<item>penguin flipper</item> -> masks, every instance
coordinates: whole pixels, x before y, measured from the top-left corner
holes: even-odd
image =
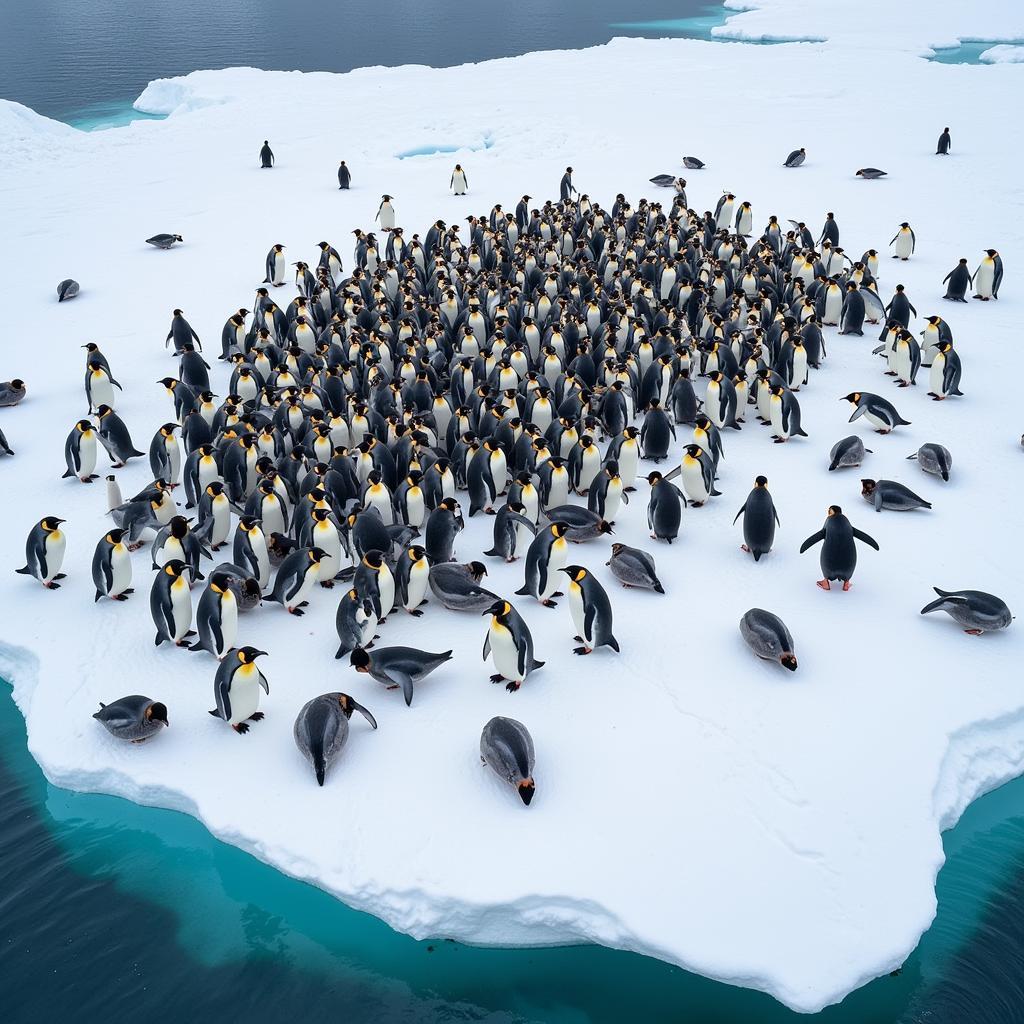
[[[681,475],[681,466],[676,467],[662,478],[667,481],[671,481],[675,479]]]
[[[926,614],[936,610],[944,609],[948,604],[967,603],[961,598],[959,599],[950,597],[948,596],[942,596],[926,605],[919,614]],[[933,588],[940,593],[937,588]]]
[[[490,638],[490,632],[489,629],[484,641],[482,653],[482,660],[486,661],[491,651]]]
[[[737,513],[732,522],[734,526],[740,515],[742,515],[746,510],[746,502]]]
[[[918,457],[918,453],[914,453],[906,457],[907,460],[916,460]]]
[[[809,537],[803,542],[799,550],[801,554],[817,543],[824,541],[825,537],[825,531],[822,529]]]
[[[409,674],[395,669],[390,669],[389,674],[393,681],[401,687],[406,705],[411,706],[413,695],[413,681]]]
[[[852,531],[854,537],[871,546],[876,550],[880,550],[877,542],[870,536],[854,527]]]
[[[858,405],[856,409],[855,409],[847,422],[852,422],[864,413],[866,408],[864,405]]]

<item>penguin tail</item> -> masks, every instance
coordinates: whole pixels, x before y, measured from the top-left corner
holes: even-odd
[[[758,551],[754,551],[752,552],[755,562],[759,562],[762,552]]]
[[[833,459],[828,468],[830,472],[835,470],[838,466],[839,462],[839,457]]]
[[[15,570],[17,574],[31,575],[31,570],[27,565],[20,569]]]
[[[653,588],[656,592],[664,595],[665,591],[660,581],[656,581]]]
[[[911,425],[911,421],[907,421],[897,416],[896,425]]]
[[[918,456],[916,452],[906,457],[907,460],[916,460]]]
[[[133,449],[128,457],[142,457],[145,453]]]
[[[68,479],[76,475],[69,469],[62,475],[61,479]]]
[[[944,482],[948,482],[949,478],[949,474],[948,471],[943,471],[941,474],[942,478]]]
[[[936,587],[932,587],[936,594],[943,598],[950,597],[950,592],[944,591]]]
[[[543,661],[532,660],[531,664],[530,671],[534,671],[538,670],[543,667],[546,663]]]
[[[932,509],[932,503],[925,501],[923,503],[922,501],[923,507],[924,507],[928,509]]]
[[[717,490],[712,487],[710,494],[712,496],[721,496],[722,492],[721,492]]]
[[[99,601],[103,595],[98,589],[95,594],[94,601],[94,603],[100,602]]]
[[[496,557],[502,554],[494,548],[490,550],[482,552],[486,556]]]
[[[614,636],[610,636],[607,641],[607,646],[611,647],[616,653],[620,653],[620,648],[618,643]]]
[[[794,432],[796,436],[809,437],[809,435],[801,428]]]
[[[516,595],[523,596],[527,596],[531,594],[527,586],[524,583],[524,586],[518,590],[514,592]],[[28,572],[27,568],[24,570],[17,570],[20,572]]]
[[[189,646],[187,649],[192,652],[198,652],[204,650],[204,648],[201,641],[198,641],[194,644]]]

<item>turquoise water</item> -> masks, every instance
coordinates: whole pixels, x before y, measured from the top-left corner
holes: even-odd
[[[351,1021],[468,1021],[591,1024],[685,1021],[700,1024],[913,1024],[1010,1024],[1021,1020],[1024,941],[1024,781],[1016,781],[975,803],[945,840],[948,861],[939,878],[939,917],[898,976],[878,979],[837,1006],[811,1017],[791,1013],[763,994],[724,986],[641,956],[587,946],[542,950],[480,950],[444,940],[414,941],[306,884],[287,878],[248,855],[215,840],[193,818],[104,796],[70,793],[47,784],[25,748],[24,724],[11,699],[3,695],[0,704],[0,995],[8,1021],[179,1019],[194,1011],[256,1021],[278,1021],[293,1011]]]
[[[983,52],[1002,42],[1011,45],[1023,45],[1024,41],[1020,40],[1012,40],[990,41],[963,41],[957,47],[940,49],[936,50],[930,60],[935,62],[953,64],[978,64],[989,66],[988,62],[983,61],[979,58]]]
[[[493,139],[489,136],[485,136],[480,142],[468,145],[455,143],[438,145],[434,144],[406,149],[395,154],[397,159],[407,159],[424,156],[455,153],[465,149],[472,151],[478,151],[490,149],[493,145]]]
[[[737,12],[727,10],[719,4],[710,4],[702,7],[699,13],[690,16],[655,20],[614,22],[611,28],[637,32],[644,35],[667,35],[723,42],[732,42],[726,37],[712,35],[712,29],[722,26],[729,15]],[[821,39],[804,37],[753,40],[743,40],[743,42],[760,45],[770,45],[787,42],[821,42]]]

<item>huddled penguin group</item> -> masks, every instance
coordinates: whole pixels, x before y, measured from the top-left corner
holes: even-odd
[[[604,563],[606,581],[665,594],[652,553],[615,541],[606,560],[570,557],[570,544],[603,547],[644,479],[649,535],[672,557],[684,518],[721,495],[715,483],[733,433],[760,422],[776,444],[808,442],[798,397],[827,357],[824,329],[862,337],[865,325],[882,325],[880,353],[899,384],[912,387],[919,366],[929,367],[932,398],[960,396],[961,369],[949,324],[933,315],[918,342],[908,329],[916,310],[901,286],[883,303],[874,248],[853,261],[840,246],[839,222],[830,211],[816,237],[802,220],[785,230],[774,215],[754,238],[752,206],[726,191],[712,212],[688,208],[683,178],[665,175],[652,180],[675,190],[671,205],[617,196],[608,209],[578,190],[568,166],[555,200],[469,217],[466,229],[440,221],[406,239],[390,195],[383,194],[374,219],[383,235],[357,229],[351,272],[335,247],[323,240],[315,262],[294,262],[294,294],[285,304],[271,296],[291,279],[283,242],[267,251],[254,301],[229,313],[221,333],[219,399],[200,336],[176,308],[164,343],[177,361],[177,373],[158,382],[168,406],[147,450],[140,450],[116,410],[121,386],[96,342],[85,344],[85,417],[62,429],[67,485],[94,482],[101,448],[114,468],[147,457],[153,482],[125,501],[113,474],[103,495],[112,523],[96,543],[92,567],[95,600],[127,601],[140,581],[149,589],[155,644],[211,656],[214,714],[241,735],[262,719],[270,684],[260,667],[263,649],[240,642],[272,608],[301,617],[311,601],[336,601],[337,659],[400,694],[409,708],[426,677],[475,652],[375,645],[404,616],[466,614],[484,617],[476,657],[492,663],[491,681],[515,694],[535,672],[566,667],[539,659],[523,607],[555,608],[566,593],[575,655],[618,654],[613,600],[594,568]],[[294,722],[294,741],[321,786],[345,747],[354,710],[376,729],[372,712],[341,691],[312,694]],[[534,740],[522,722],[495,716],[482,727],[480,757],[528,806],[536,793]],[[860,544],[879,546],[832,504],[823,525],[799,549],[820,545],[821,587],[850,589]],[[493,546],[481,556],[523,566],[520,606],[485,587],[486,561],[469,560],[458,539],[468,517],[493,515]],[[113,736],[138,743],[168,726],[167,705],[136,694],[102,706],[95,716]],[[743,548],[757,563],[772,551],[780,518],[765,475],[758,475],[741,508]],[[1012,617],[1002,600],[976,591],[938,592],[923,613],[944,609],[971,633],[1007,628]],[[23,573],[56,590],[67,544],[63,519],[48,514],[30,531]],[[755,607],[741,617],[741,635],[756,656],[796,670],[794,639],[778,615]],[[979,298],[997,298],[1003,266],[993,249],[976,273],[953,270],[946,298],[960,298],[972,282]],[[860,390],[842,397],[883,436],[909,423],[885,397]],[[897,481],[863,479],[862,494],[878,511],[932,507]],[[859,466],[870,452],[855,434],[832,446],[827,471]],[[953,459],[942,445],[928,443],[912,456],[926,472],[948,481]],[[891,243],[900,261],[915,254],[917,236],[905,222]],[[23,380],[0,383],[0,406],[15,406],[27,393]],[[457,164],[448,185],[457,196],[469,189],[465,170]],[[166,251],[183,238],[163,233],[146,241]],[[273,169],[275,156],[264,141],[259,166]],[[788,169],[805,165],[802,147],[785,158]],[[148,562],[133,565],[132,552],[148,541]],[[342,161],[338,187],[349,190],[352,176]],[[231,560],[206,567],[226,547]],[[684,167],[701,170],[703,161],[686,156]],[[949,153],[948,129],[938,151]]]

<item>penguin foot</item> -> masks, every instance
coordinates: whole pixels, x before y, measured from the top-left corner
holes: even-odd
[[[579,635],[575,635],[572,639],[578,643],[583,643],[583,637]]]
[[[741,546],[741,550],[746,553],[750,553],[750,549],[746,544],[742,544]]]
[[[493,516],[496,515],[496,510],[491,507],[489,507],[484,510],[485,514]]]
[[[773,443],[778,444],[784,443],[789,439],[781,437],[773,437]]]
[[[263,720],[266,715],[262,712],[258,711],[249,716],[249,721],[253,721],[258,722]]]
[[[900,381],[897,386],[900,388],[905,388],[909,386],[909,382],[905,381]]]
[[[250,728],[248,724],[243,722],[233,725],[232,727],[236,732],[243,735],[247,733]]]
[[[127,547],[130,552],[138,550],[143,546],[142,540],[137,542],[128,544]]]
[[[573,649],[573,653],[576,655],[583,656],[591,654],[594,650],[585,646],[581,646]]]
[[[422,610],[418,609],[407,609],[410,615],[416,617],[420,617],[424,614]]]
[[[299,617],[303,616],[305,614],[303,608],[287,608],[287,611],[292,614]]]
[[[632,486],[624,488],[625,493],[635,493],[637,489],[635,487]]]
[[[505,677],[500,674],[494,674],[489,677],[491,683],[496,684],[500,683],[505,681]]]
[[[48,589],[55,590],[60,588],[60,584],[51,580],[50,582],[42,584]]]
[[[52,578],[55,580],[61,580],[66,578],[67,574],[63,573],[58,573]]]
[[[843,586],[842,588],[844,592],[848,592],[852,587],[852,583],[848,580],[843,582]]]
[[[127,593],[122,593],[117,595],[112,595],[114,600],[123,602],[128,600],[128,596]]]
[[[332,589],[334,585],[333,579],[326,581],[320,581],[320,586],[325,589]]]
[[[890,432],[889,430],[883,429],[878,429],[874,432],[884,435]]]
[[[975,636],[979,636],[983,634],[985,630],[974,628],[969,629],[965,629],[964,632],[969,635]]]
[[[897,376],[896,372],[894,371],[885,371],[885,375],[894,377]]]
[[[557,602],[550,599],[546,599],[548,600],[541,601],[542,606],[549,608],[553,608],[557,607]]]
[[[517,691],[520,687],[522,683],[511,681],[506,685],[506,689],[509,693],[513,693]]]
[[[816,585],[820,588],[826,591],[830,591],[830,584],[828,580],[823,579],[818,581]]]

